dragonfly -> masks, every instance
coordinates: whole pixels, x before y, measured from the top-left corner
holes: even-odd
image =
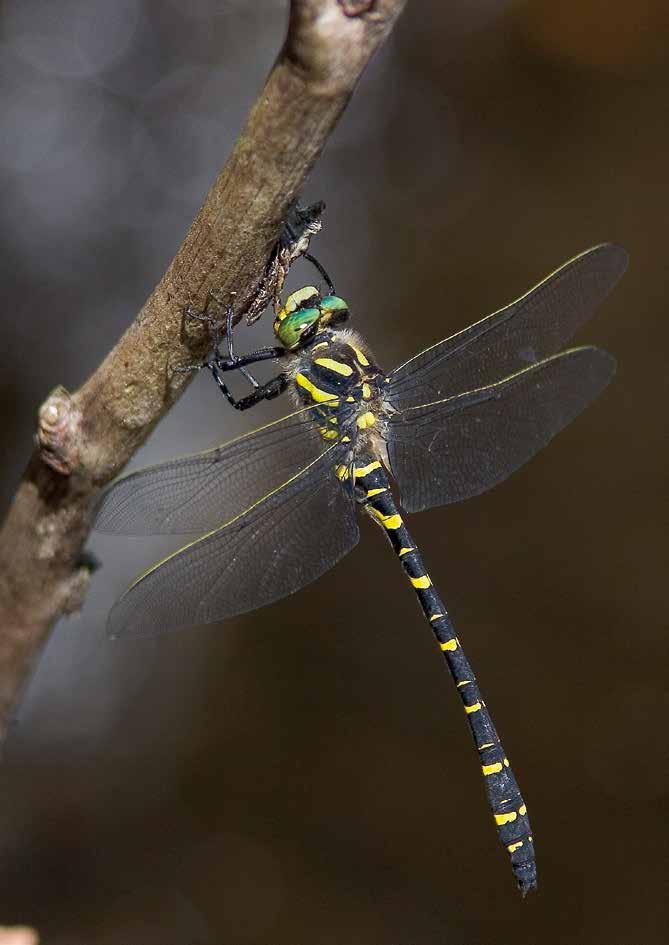
[[[142,635],[182,626],[220,621],[274,603],[319,578],[355,547],[359,539],[358,510],[367,514],[387,538],[413,590],[460,697],[476,749],[493,821],[522,895],[536,887],[537,876],[532,832],[525,802],[449,612],[434,585],[402,515],[468,499],[500,483],[533,456],[600,394],[615,373],[615,359],[597,346],[562,348],[605,298],[628,266],[626,250],[611,243],[598,245],[573,258],[511,304],[417,354],[389,373],[382,372],[364,339],[348,325],[349,306],[336,292],[324,268],[310,256],[327,282],[326,295],[309,285],[291,294],[274,319],[275,345],[238,357],[232,342],[232,309],[228,309],[225,353],[217,341],[212,359],[196,367],[208,367],[226,399],[240,411],[292,389],[296,408],[288,415],[214,449],[131,472],[113,483],[98,503],[96,528],[116,534],[188,534],[197,536],[140,575],[110,611],[109,632]],[[270,360],[281,362],[281,372],[262,385],[247,369],[255,363]],[[244,373],[254,389],[235,399],[225,379],[231,370]],[[394,497],[391,478],[399,489],[399,501]]]

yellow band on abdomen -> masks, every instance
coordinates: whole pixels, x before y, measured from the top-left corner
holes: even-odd
[[[399,529],[403,523],[401,516],[395,513],[394,514],[384,515],[372,506],[367,506],[369,512],[382,526],[389,530]]]
[[[498,773],[502,771],[502,762],[498,762],[488,765],[482,765],[482,771],[484,776],[489,776]]]
[[[378,461],[374,461],[364,467],[358,467],[354,468],[354,472],[355,478],[362,478],[366,476],[373,471],[377,469],[381,469],[381,463]]]
[[[425,589],[431,586],[431,581],[428,575],[418,577],[414,578],[410,578],[412,585],[416,588]]]
[[[495,814],[494,817],[495,821],[498,826],[501,826],[515,821],[517,817],[517,813],[513,811],[501,814]]]

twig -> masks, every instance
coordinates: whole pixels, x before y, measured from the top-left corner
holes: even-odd
[[[14,926],[10,927],[0,926],[0,945],[38,945],[38,937],[36,932],[31,928],[24,926]]]
[[[92,571],[81,555],[90,527],[90,507],[96,491],[118,473],[188,384],[187,375],[173,371],[204,352],[208,340],[202,332],[189,337],[184,328],[183,312],[187,304],[204,309],[212,289],[224,297],[235,291],[240,312],[248,309],[259,290],[267,287],[262,280],[288,211],[345,106],[369,58],[389,32],[407,0],[292,0],[286,41],[240,137],[171,265],[123,337],[85,384],[73,396],[59,386],[40,409],[36,449],[29,462],[0,535],[0,740],[4,736],[11,710],[28,676],[36,655],[58,616],[80,608]]]

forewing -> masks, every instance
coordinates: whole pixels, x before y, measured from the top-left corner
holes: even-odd
[[[606,386],[615,372],[615,361],[608,353],[594,347],[584,347],[563,352],[529,367],[495,384],[457,396],[402,411],[389,418],[387,428],[388,454],[392,472],[400,487],[402,504],[409,513],[457,501],[482,493],[505,479],[534,455],[581,412]]]
[[[207,531],[234,518],[256,501],[292,477],[326,450],[328,445],[317,432],[313,421],[316,405],[296,412],[214,449],[138,470],[120,478],[103,492],[97,507],[94,527],[99,531],[130,535],[195,533]]]
[[[219,621],[267,605],[292,593],[319,577],[356,545],[359,535],[350,483],[341,483],[334,471],[348,447],[335,445],[296,476],[232,521],[187,545],[142,575],[115,605],[109,617],[110,634],[148,635],[182,626]]]
[[[439,400],[485,386],[559,351],[604,299],[625,271],[628,260],[627,251],[613,244],[602,244],[586,251],[565,264],[515,302],[417,355],[390,374],[385,393],[388,401],[399,410],[430,401]]]

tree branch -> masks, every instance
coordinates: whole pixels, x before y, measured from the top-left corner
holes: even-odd
[[[35,657],[57,617],[80,608],[92,571],[81,555],[90,527],[90,506],[97,490],[117,474],[180,395],[189,377],[173,370],[204,354],[208,340],[201,330],[188,334],[182,315],[187,304],[203,310],[213,289],[224,297],[235,291],[240,315],[263,287],[263,277],[288,211],[348,101],[364,67],[392,27],[407,0],[292,0],[286,41],[242,133],[171,265],[128,330],[86,383],[73,395],[57,387],[39,411],[38,446],[30,459],[0,535],[0,740],[4,735],[11,710],[28,676]]]
[[[36,932],[31,928],[24,926],[11,926],[13,927],[0,926],[0,945],[38,945],[38,937]]]

